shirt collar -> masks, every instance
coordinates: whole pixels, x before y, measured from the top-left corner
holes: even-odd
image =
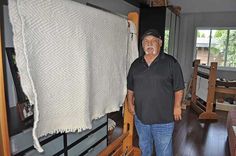
[[[158,58],[163,58],[164,54],[163,56],[163,52],[160,52],[158,56],[156,57],[152,63],[152,64],[156,62],[158,60],[160,59]],[[141,62],[146,63],[144,56],[144,54],[141,59]]]

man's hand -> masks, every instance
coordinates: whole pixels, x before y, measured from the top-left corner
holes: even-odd
[[[128,111],[132,114],[134,115],[135,113],[135,106],[132,104],[128,104]]]
[[[174,117],[175,121],[178,121],[182,119],[182,115],[181,117],[182,112],[181,107],[174,107]]]
[[[178,90],[180,91],[176,91],[175,93],[175,97],[174,112],[174,117],[175,121],[178,121],[182,119],[181,115],[182,111],[181,108],[181,104],[183,96],[183,90]]]
[[[135,113],[134,99],[134,95],[133,91],[129,90],[128,90],[127,94],[128,104],[128,111],[132,114],[134,115]]]

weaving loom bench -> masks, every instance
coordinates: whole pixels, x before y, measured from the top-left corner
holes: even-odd
[[[214,96],[215,98],[216,81],[217,63],[212,61],[210,67],[200,65],[200,60],[195,60],[194,63],[194,69],[192,85],[192,90],[191,105],[190,105],[193,110],[199,114],[199,119],[208,120],[217,120],[219,116],[215,113],[214,108],[215,101]]]

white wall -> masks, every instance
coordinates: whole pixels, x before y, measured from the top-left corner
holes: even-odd
[[[182,67],[184,76],[186,82],[188,81],[190,77],[192,72],[192,68],[191,68],[194,55],[195,32],[195,31],[197,27],[236,27],[236,12],[222,12],[217,13],[190,13],[182,14],[181,17],[180,24],[179,41],[178,52],[177,57]],[[219,71],[219,75],[223,75],[232,79],[236,79],[236,72],[228,72],[220,73]]]

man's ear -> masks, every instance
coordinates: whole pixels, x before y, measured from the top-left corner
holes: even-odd
[[[161,39],[159,39],[159,44],[161,48],[162,44],[163,43]]]

